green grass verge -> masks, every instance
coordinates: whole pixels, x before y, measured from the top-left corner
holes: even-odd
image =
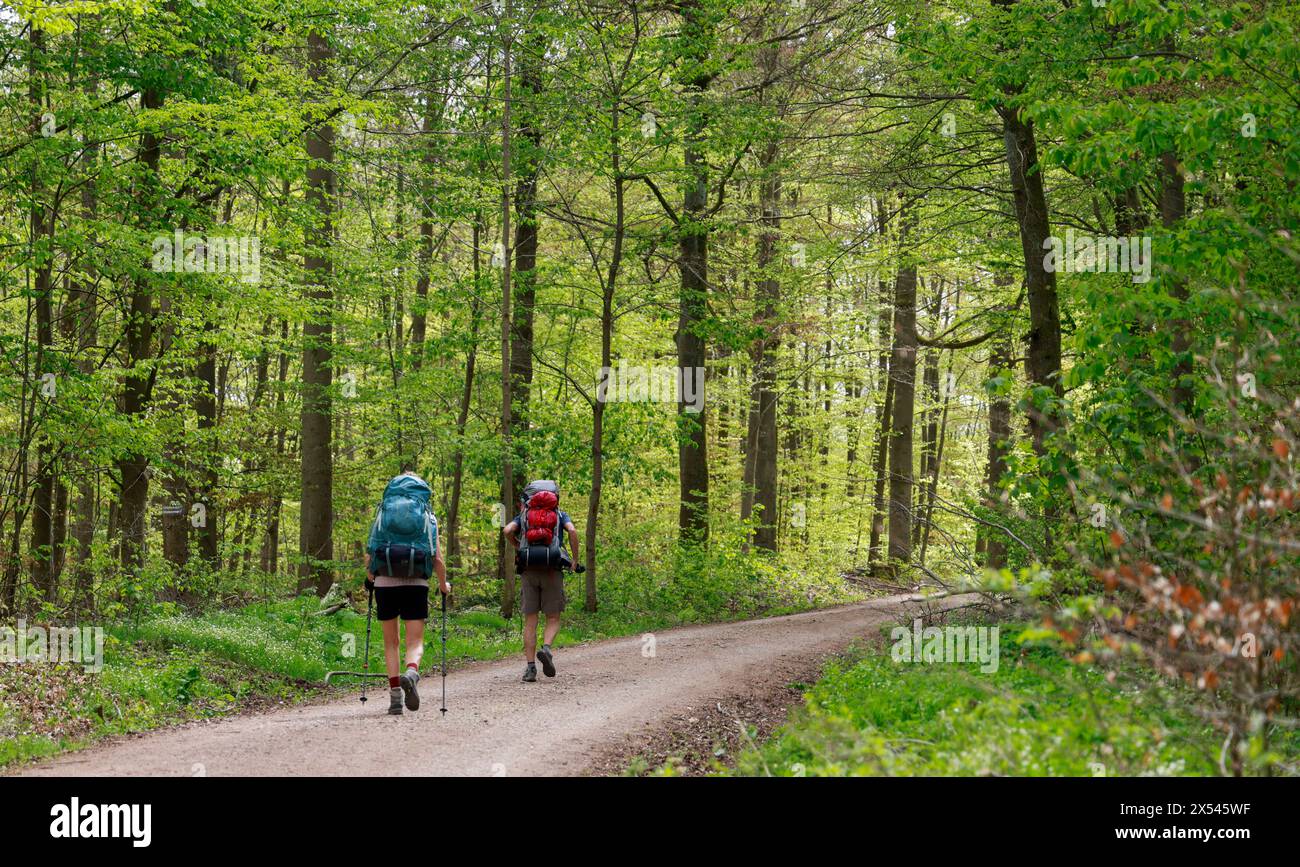
[[[730,775],[816,776],[894,775],[949,776],[1007,775],[1028,776],[1213,775],[1221,737],[1191,711],[1192,693],[1145,678],[1141,688],[1115,686],[1102,671],[1070,662],[1051,648],[1018,643],[1020,628],[1001,629],[1001,658],[997,672],[983,674],[977,664],[909,664],[892,661],[888,645],[862,649],[828,666],[822,679],[806,691],[804,706],[792,712],[789,723],[765,743],[741,751],[733,767],[717,771]],[[671,766],[658,773],[673,774]]]

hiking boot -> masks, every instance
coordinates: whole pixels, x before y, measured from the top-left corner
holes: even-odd
[[[522,682],[529,683],[536,682],[537,678],[536,663],[528,663],[522,678]]]
[[[388,712],[393,715],[399,715],[403,713],[403,691],[401,687],[390,688],[390,706]]]
[[[419,696],[416,687],[420,677],[416,670],[409,668],[399,677],[401,688],[405,694],[405,705],[408,710],[415,711],[419,709],[420,703]]]
[[[544,645],[536,654],[537,659],[541,662],[544,674],[548,677],[555,677],[556,671],[553,660],[553,655],[549,645]]]

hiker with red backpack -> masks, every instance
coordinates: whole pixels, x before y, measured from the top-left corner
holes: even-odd
[[[565,601],[562,569],[568,568],[580,573],[586,569],[578,561],[579,546],[576,528],[567,514],[559,508],[559,488],[553,480],[537,480],[526,486],[521,494],[519,515],[502,529],[506,539],[516,547],[516,573],[520,575],[522,612],[524,617],[524,652],[526,664],[522,682],[537,682],[536,662],[540,660],[545,675],[553,678],[556,674],[552,645],[559,630]],[[537,650],[538,611],[545,616],[542,648]],[[562,535],[567,531],[570,551],[565,552]]]
[[[428,609],[429,578],[436,573],[444,602],[450,591],[437,534],[438,528],[430,506],[431,488],[416,473],[404,472],[391,480],[387,485],[370,531],[366,552],[367,589],[378,604],[377,616],[383,631],[385,658],[390,690],[389,714],[400,715],[404,707],[415,712],[420,705],[417,687]],[[405,670],[401,671],[403,658],[400,646],[398,619],[404,627],[406,641]]]

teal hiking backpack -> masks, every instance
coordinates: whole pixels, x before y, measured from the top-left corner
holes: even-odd
[[[431,489],[425,481],[413,473],[405,473],[394,478],[387,484],[370,532],[367,549],[371,556],[371,569],[375,574],[399,577],[430,577],[437,548],[437,523],[430,506]]]

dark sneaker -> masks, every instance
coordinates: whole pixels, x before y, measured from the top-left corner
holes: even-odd
[[[522,682],[529,683],[537,682],[537,673],[535,664],[531,663],[526,665],[526,668],[522,678]]]
[[[398,715],[403,714],[403,690],[399,687],[397,688],[390,688],[390,701],[389,714]]]
[[[548,677],[555,677],[556,671],[554,664],[552,652],[548,646],[543,646],[536,654],[537,659],[541,662],[544,674]]]
[[[405,705],[408,710],[415,711],[419,709],[420,703],[418,692],[416,686],[420,678],[418,672],[409,668],[399,678],[401,688],[405,694]]]

